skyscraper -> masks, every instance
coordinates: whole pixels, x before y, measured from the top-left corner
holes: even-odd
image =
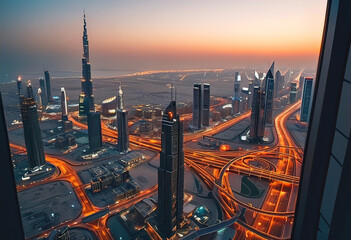
[[[41,135],[41,131],[38,119],[37,108],[33,96],[24,97],[22,94],[21,99],[21,111],[23,126],[24,136],[29,166],[31,169],[42,166],[46,163],[43,144]],[[27,87],[27,91],[30,92],[30,91]]]
[[[205,126],[209,126],[210,118],[210,84],[204,83],[203,85],[204,89],[203,100],[203,118],[202,125]]]
[[[44,73],[46,85],[47,100],[48,102],[52,102],[53,98],[52,99],[51,86],[51,80],[49,71],[45,70]]]
[[[267,73],[265,80],[265,114],[264,118],[266,123],[272,123],[273,115],[273,106],[274,92],[274,79],[273,75],[274,71],[274,61]]]
[[[18,76],[17,83],[17,88],[19,97],[22,93],[22,81],[21,76]]]
[[[254,85],[252,80],[249,80],[248,93],[248,105],[250,109],[252,105],[252,101],[254,89]]]
[[[262,140],[263,136],[264,136],[265,126],[264,112],[265,108],[265,93],[261,91],[259,87],[255,85],[252,98],[251,116],[250,123],[250,136],[251,140],[258,141]]]
[[[312,102],[313,84],[313,78],[305,78],[304,81],[303,86],[303,90],[301,106],[300,111],[300,121],[303,122],[308,122],[309,120],[311,106]]]
[[[292,234],[292,240],[326,239],[333,240],[350,239],[351,233],[351,196],[350,192],[351,186],[351,113],[350,109],[351,97],[351,51],[350,47],[351,31],[351,1],[347,0],[328,1],[325,24],[319,62],[317,70],[311,115],[307,136],[297,201]]]
[[[100,113],[98,112],[89,112],[87,118],[88,128],[89,146],[91,151],[96,151],[102,148],[102,139],[101,124]]]
[[[283,84],[283,79],[280,71],[278,70],[275,75],[275,79],[274,96],[275,98],[279,98],[280,96],[280,91],[282,90]]]
[[[61,105],[62,119],[63,121],[67,121],[68,119],[68,112],[67,99],[66,92],[63,86],[61,89]]]
[[[83,117],[88,115],[87,114],[91,111],[95,111],[94,101],[93,88],[91,76],[91,68],[89,60],[89,45],[87,31],[85,13],[84,15],[83,36],[83,47],[82,68],[81,89],[81,93],[79,99],[79,116]]]
[[[39,83],[41,91],[41,95],[42,103],[43,106],[47,106],[48,102],[47,101],[47,93],[45,83],[44,78],[40,77],[42,78],[39,78]]]
[[[257,71],[255,71],[254,74],[254,80],[253,85],[256,86],[261,86],[260,79],[259,75]]]
[[[117,116],[117,122],[118,140],[117,149],[118,151],[123,153],[128,151],[129,149],[129,145],[128,124],[128,112],[125,108],[124,110],[123,92],[120,83],[117,98],[117,112],[116,110]]]
[[[299,85],[298,89],[301,91],[302,90],[305,79],[305,77],[304,76],[300,76],[299,81]]]
[[[297,92],[297,83],[295,82],[291,82],[290,85],[290,92],[289,101],[290,103],[294,103],[296,102]]]
[[[239,73],[240,72],[235,72],[234,87],[234,92],[232,102],[232,109],[234,114],[236,114],[240,112],[240,85],[241,77]]]
[[[30,98],[34,98],[33,88],[31,83],[30,80],[27,82],[27,97]]]
[[[201,129],[202,127],[202,84],[200,83],[194,83],[193,92],[193,117],[192,119],[193,123],[193,128],[196,129]]]
[[[161,146],[160,159],[160,166],[158,170],[158,227],[163,237],[168,238],[173,236],[177,227],[182,222],[184,190],[184,163],[183,140],[183,128],[176,110],[176,101],[172,99],[164,113],[162,121]]]
[[[21,240],[24,239],[24,234],[17,194],[15,178],[14,177],[14,172],[9,143],[4,111],[4,106],[2,100],[1,91],[0,93],[0,142],[1,156],[0,167],[1,171],[0,178],[0,182],[5,184],[2,184],[2,191],[7,194],[1,200],[0,210],[2,219],[1,226],[2,230],[1,233],[1,237],[5,239],[17,239]]]
[[[42,96],[41,98],[42,93],[41,88],[38,88],[38,91],[36,97],[37,103],[37,105],[40,109],[42,106]]]

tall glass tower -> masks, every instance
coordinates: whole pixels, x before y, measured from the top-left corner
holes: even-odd
[[[47,71],[44,71],[45,80],[46,86],[47,100],[48,102],[52,102],[53,98],[52,99],[51,86],[51,80],[49,71],[45,70]]]
[[[196,129],[201,129],[202,127],[202,84],[200,83],[194,83],[193,92],[193,113],[192,124],[195,130]]]
[[[306,78],[304,79],[303,88],[303,92],[301,105],[300,112],[300,121],[303,122],[307,122],[309,121],[310,113],[312,102],[313,84],[313,78]]]
[[[91,68],[89,60],[89,45],[87,31],[85,13],[84,15],[83,36],[83,47],[82,68],[81,89],[81,93],[79,99],[79,116],[83,117],[88,115],[87,114],[91,111],[95,111],[94,102],[93,88],[91,76]]]
[[[68,119],[68,112],[67,99],[66,92],[63,86],[61,89],[61,105],[62,119],[63,121],[67,121]]]
[[[120,83],[117,98],[117,120],[118,140],[117,149],[118,151],[123,153],[128,151],[129,150],[129,146],[128,125],[128,112],[124,107],[123,96],[123,92]]]
[[[240,112],[240,85],[241,77],[239,73],[240,72],[235,72],[234,87],[234,92],[232,100],[232,108],[233,114],[236,114]]]
[[[172,99],[165,111],[162,121],[161,146],[160,159],[160,166],[158,170],[158,227],[164,238],[169,238],[173,236],[177,227],[182,221],[184,190],[184,163],[183,140],[183,127],[180,121],[179,116],[176,112],[176,101]]]
[[[203,117],[202,122],[203,126],[209,126],[210,118],[210,84],[206,83],[203,84],[204,89],[203,104]]]
[[[273,77],[274,71],[274,62],[273,62],[266,76],[265,81],[265,112],[264,119],[266,123],[272,123],[273,115],[273,109],[274,89],[274,75]]]
[[[28,97],[24,97],[24,95],[21,95],[21,106],[20,104],[23,126],[25,142],[27,153],[29,163],[29,167],[32,169],[44,165],[46,162],[44,153],[44,149],[41,134],[41,130],[39,125],[37,109],[35,101],[33,96],[29,95]]]
[[[254,141],[260,141],[263,139],[265,128],[264,112],[265,106],[265,93],[261,91],[259,87],[255,86],[253,91],[251,111],[250,128],[250,139]]]
[[[42,101],[42,105],[45,106],[47,105],[47,93],[45,83],[44,78],[40,77],[42,78],[39,78],[39,84],[42,92],[41,95]]]

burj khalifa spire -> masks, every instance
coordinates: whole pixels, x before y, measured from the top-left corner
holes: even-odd
[[[81,93],[79,99],[79,116],[84,117],[91,111],[95,111],[94,102],[93,88],[91,76],[91,68],[89,60],[89,44],[88,40],[87,27],[85,13],[84,14],[83,35],[82,40],[83,38],[83,45],[82,68],[81,89]]]

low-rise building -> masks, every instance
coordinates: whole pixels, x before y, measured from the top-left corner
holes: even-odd
[[[131,152],[127,154],[120,159],[121,164],[125,167],[129,169],[134,167],[144,162],[145,160],[145,156],[138,152]]]

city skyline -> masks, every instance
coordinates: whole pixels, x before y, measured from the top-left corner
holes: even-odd
[[[276,67],[302,67],[313,68],[316,64],[320,46],[324,21],[325,1],[299,2],[291,1],[282,3],[277,1],[256,2],[244,3],[236,1],[224,1],[217,3],[206,1],[200,3],[195,0],[187,2],[165,3],[158,1],[150,1],[137,4],[133,1],[119,3],[108,1],[101,5],[91,1],[81,2],[46,2],[38,0],[30,3],[22,2],[13,3],[1,2],[2,15],[1,20],[7,24],[1,28],[2,42],[5,47],[0,59],[0,76],[38,72],[42,68],[59,71],[79,71],[80,55],[82,51],[78,35],[81,31],[81,21],[84,5],[89,24],[93,70],[124,70],[135,71],[147,69],[217,68],[246,67],[253,66],[265,68],[275,59],[280,65]],[[265,14],[271,9],[282,9],[272,14]],[[230,22],[230,29],[226,26]],[[26,39],[25,43],[20,39]]]
[[[88,239],[191,240],[195,239],[240,240],[287,239],[297,240],[322,239],[348,239],[351,234],[349,214],[351,210],[349,189],[351,181],[351,112],[347,111],[351,98],[351,0],[326,0],[327,6],[321,6],[321,0],[301,1],[249,0],[244,3],[238,1],[186,0],[168,2],[160,0],[117,2],[109,0],[100,3],[90,0],[50,2],[43,0],[34,0],[30,3],[20,0],[15,3],[0,3],[0,20],[9,18],[8,35],[3,35],[4,53],[0,55],[0,146],[5,155],[0,167],[5,195],[0,212],[11,212],[2,218],[2,227],[9,230],[0,234],[5,239]],[[78,76],[74,75],[78,58]],[[3,74],[1,66],[10,74]],[[11,72],[16,68],[16,78]],[[80,50],[76,52],[76,40]]]

